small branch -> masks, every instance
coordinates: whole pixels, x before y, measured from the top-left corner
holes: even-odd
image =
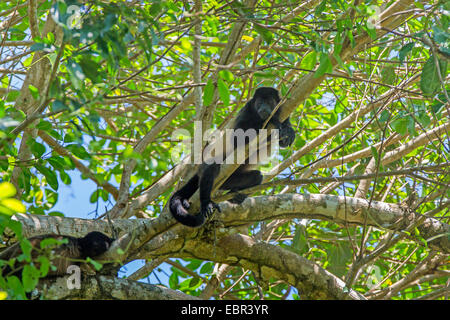
[[[361,294],[351,289],[346,288],[344,282],[315,263],[304,258],[299,255],[275,245],[263,242],[257,242],[253,239],[247,236],[236,234],[229,236],[225,236],[218,241],[216,248],[210,243],[206,241],[192,240],[188,240],[184,250],[189,254],[195,257],[204,258],[204,254],[216,250],[217,252],[214,256],[214,260],[223,263],[233,265],[239,265],[247,270],[251,270],[260,278],[268,281],[275,278],[283,280],[297,288],[304,299],[332,299],[355,300],[366,300]]]
[[[37,16],[37,4],[36,0],[28,0],[29,5],[28,6],[28,14],[29,24],[31,36],[33,39],[37,39],[41,37],[40,35],[39,28],[39,24]]]
[[[348,181],[367,180],[377,177],[384,177],[404,175],[408,175],[413,174],[418,171],[425,171],[429,170],[433,171],[450,167],[450,163],[443,163],[437,165],[413,167],[397,170],[359,175],[347,176],[325,177],[298,179],[281,179],[261,184],[257,186],[239,191],[239,193],[249,194],[271,187],[282,185],[288,185],[293,186],[306,185],[314,183],[344,182]],[[236,193],[228,193],[222,196],[215,197],[215,200],[220,201],[230,200]]]
[[[112,185],[108,182],[102,182],[98,181],[94,174],[89,168],[84,165],[75,157],[55,140],[45,132],[40,130],[39,129],[38,134],[43,140],[45,142],[56,151],[60,155],[69,157],[73,162],[76,168],[99,186],[103,188],[107,191],[117,200],[118,194],[118,190]]]
[[[148,276],[152,271],[166,260],[167,259],[163,257],[159,257],[155,259],[153,259],[149,262],[148,262],[142,267],[126,278],[132,280],[136,280],[142,279]]]

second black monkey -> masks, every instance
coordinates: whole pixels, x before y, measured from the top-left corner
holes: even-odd
[[[210,164],[202,163],[199,168],[198,172],[180,189],[173,194],[169,201],[169,207],[172,214],[176,220],[184,225],[192,227],[198,227],[204,224],[205,220],[213,213],[215,209],[220,210],[217,204],[211,200],[211,193],[215,179],[220,171],[220,164],[214,163]],[[245,131],[249,129],[261,130],[265,122],[270,116],[280,100],[278,92],[275,88],[269,87],[260,87],[255,92],[253,96],[240,111],[235,121],[233,130],[241,129]],[[263,176],[259,170],[252,170],[251,165],[247,164],[242,164],[223,184],[220,189],[234,192],[258,185],[262,182]],[[269,121],[279,130],[279,146],[286,147],[292,144],[295,138],[295,132],[292,128],[288,117],[284,122],[280,122],[279,117],[279,111],[278,109]],[[188,200],[195,192],[200,187],[200,213],[196,215],[189,214],[187,210],[191,206]],[[245,199],[245,195],[234,200],[239,203]],[[237,147],[235,139],[234,148]]]

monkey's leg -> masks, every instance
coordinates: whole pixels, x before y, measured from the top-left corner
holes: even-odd
[[[220,169],[220,164],[215,164],[202,165],[200,181],[199,180],[201,213],[205,218],[210,218],[213,214],[216,208],[220,213],[220,207],[215,203],[211,199],[211,194],[215,178],[216,178],[218,174]]]
[[[225,190],[229,190],[232,192],[236,192],[248,188],[261,184],[263,177],[259,170],[251,170],[247,171],[239,169],[233,173],[219,189]],[[238,193],[229,201],[236,204],[241,204],[247,197],[245,194]]]

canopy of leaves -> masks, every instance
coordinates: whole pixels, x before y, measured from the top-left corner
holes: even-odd
[[[129,211],[117,211],[115,217],[155,218],[163,214],[167,202],[178,182],[183,183],[191,170],[174,171],[190,149],[180,149],[180,128],[194,135],[194,120],[201,120],[206,128],[221,128],[232,120],[258,86],[272,86],[278,88],[283,99],[293,97],[304,79],[310,79],[303,86],[319,83],[297,101],[295,110],[289,110],[291,122],[297,133],[294,145],[280,151],[281,166],[263,168],[280,178],[299,179],[376,174],[368,180],[356,177],[345,181],[320,181],[288,186],[282,183],[256,191],[251,195],[269,195],[282,193],[327,194],[361,198],[368,202],[379,201],[449,223],[449,112],[448,62],[450,56],[449,3],[444,1],[404,1],[407,6],[387,17],[380,14],[394,4],[381,1],[176,1],[131,1],[21,0],[0,2],[0,180],[13,184],[0,184],[0,246],[7,246],[11,233],[21,240],[21,227],[10,216],[17,212],[38,215],[65,215],[52,209],[59,200],[62,185],[71,185],[74,174],[93,181],[98,188],[91,190],[90,202],[107,201],[110,209],[120,200]],[[300,218],[252,222],[240,232],[298,254],[346,281],[347,285],[370,299],[444,299],[448,293],[448,251],[435,249],[416,229],[388,230],[382,226],[309,218]],[[154,268],[148,272],[169,277],[163,284],[194,296],[241,299],[304,299],[297,287],[279,279],[262,280],[256,272],[240,265],[226,266],[216,262],[212,251],[208,260],[192,259],[175,250],[161,258],[166,270]],[[31,291],[46,271],[26,267],[23,279],[1,278],[0,287],[6,288],[10,298],[25,298],[25,291]],[[437,256],[439,264],[428,263]],[[209,280],[221,278],[219,285]],[[450,240],[450,234],[438,235]],[[98,208],[98,217],[105,212]]]

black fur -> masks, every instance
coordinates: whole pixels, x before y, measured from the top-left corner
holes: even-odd
[[[174,218],[179,222],[184,225],[192,227],[199,227],[212,215],[215,209],[220,210],[219,206],[211,200],[211,193],[215,179],[220,171],[220,164],[210,164],[202,163],[197,173],[179,190],[175,192],[169,201],[169,208]],[[280,100],[278,92],[275,88],[267,87],[261,87],[256,90],[253,96],[240,111],[237,117],[234,125],[234,129],[240,129],[244,130],[253,129],[257,130],[262,128],[264,124]],[[261,184],[263,177],[259,170],[250,170],[251,166],[247,164],[242,164],[224,183],[219,189],[235,192]],[[268,122],[273,124],[279,131],[279,143],[281,147],[286,147],[292,144],[295,138],[295,132],[292,128],[288,117],[282,124],[279,120],[279,109]],[[196,215],[190,215],[187,210],[190,206],[188,199],[193,195],[198,188],[200,188],[200,213]],[[231,201],[237,203],[241,203],[245,199],[245,195],[240,194]],[[237,148],[237,143],[234,139],[234,148]]]
[[[34,262],[36,264],[35,260],[39,254],[39,250],[41,241],[48,238],[52,238],[59,240],[67,239],[67,243],[60,245],[53,249],[55,257],[51,262],[56,268],[56,270],[49,270],[48,276],[57,276],[67,274],[67,269],[69,265],[76,265],[80,264],[72,259],[86,259],[87,257],[94,258],[106,252],[109,248],[114,239],[110,238],[101,232],[94,231],[81,238],[51,234],[35,236],[28,239],[31,244],[33,249],[31,255]],[[7,260],[18,257],[22,252],[20,243],[16,243],[0,253],[0,259]],[[21,277],[22,271],[24,264],[16,261],[12,267],[6,266],[1,272],[3,276],[15,275]]]

